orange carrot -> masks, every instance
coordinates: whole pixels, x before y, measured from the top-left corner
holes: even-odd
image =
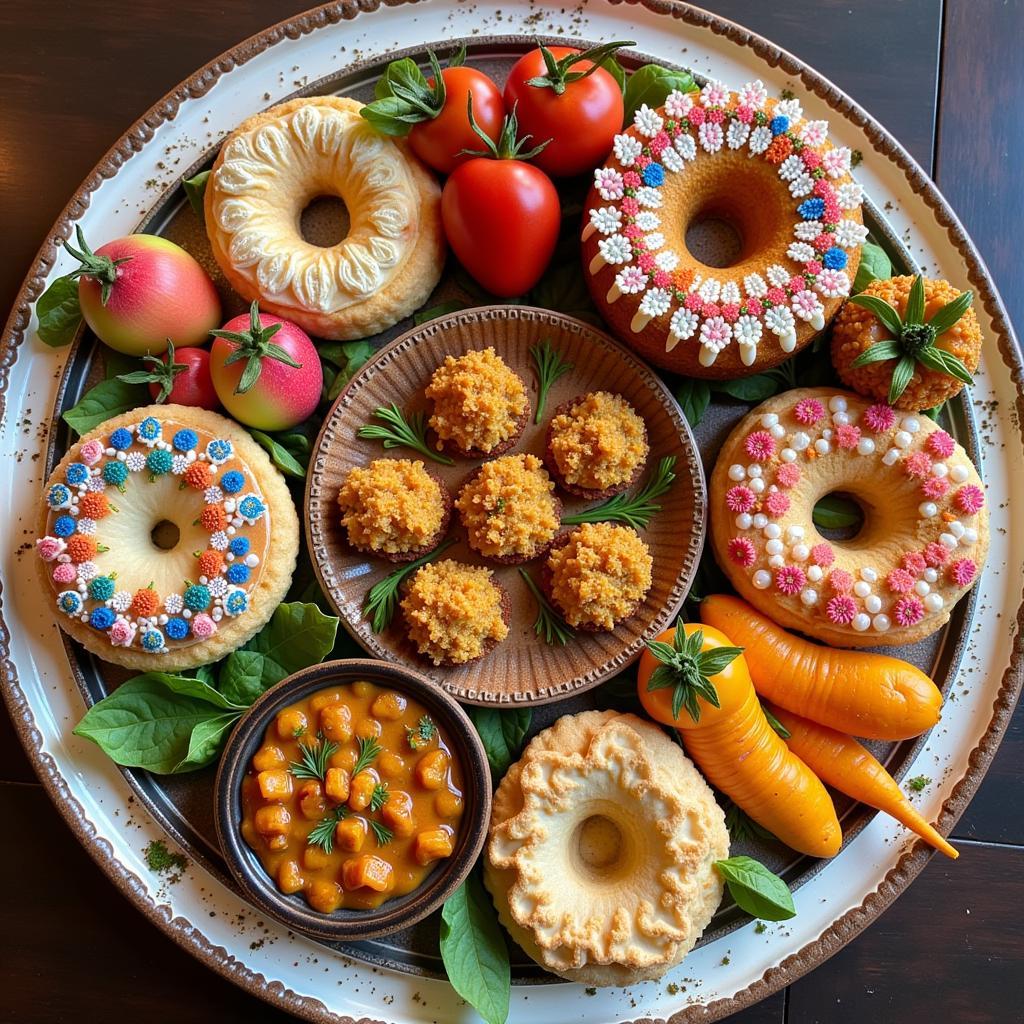
[[[850,736],[807,720],[775,706],[772,711],[782,725],[790,734],[786,741],[789,748],[825,783],[863,803],[889,814],[947,856],[955,860],[960,854],[917,811],[882,765],[860,744]]]
[[[830,795],[815,774],[790,750],[768,723],[757,697],[743,655],[719,630],[681,623],[649,643],[639,662],[638,693],[645,710],[656,720],[679,729],[685,748],[710,782],[732,799],[745,813],[793,849],[815,857],[833,857],[841,847],[842,833]]]
[[[702,621],[723,631],[744,648],[756,692],[782,708],[839,731],[866,738],[894,740],[916,736],[934,726],[939,719],[943,696],[930,678],[914,666],[894,657],[860,651],[838,650],[817,645],[787,632],[742,600],[728,595],[713,595],[701,601],[700,612]]]

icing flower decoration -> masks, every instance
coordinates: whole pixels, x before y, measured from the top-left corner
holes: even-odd
[[[946,431],[940,429],[932,432],[929,436],[926,442],[926,447],[929,452],[938,458],[943,459],[949,458],[955,452],[955,443],[953,439]]]
[[[901,626],[906,627],[914,625],[924,617],[924,607],[920,600],[913,596],[903,596],[895,604],[893,610],[893,619]]]
[[[876,433],[887,431],[895,425],[896,419],[896,411],[889,405],[877,404],[869,407],[864,413],[863,419],[869,428]]]
[[[835,428],[835,434],[836,442],[839,448],[847,450],[852,450],[856,448],[860,439],[860,431],[858,427],[850,424],[841,424]]]
[[[965,514],[975,514],[983,508],[985,502],[984,493],[981,488],[972,484],[959,488],[955,496],[955,502],[958,509]]]
[[[909,571],[903,568],[896,568],[891,570],[886,579],[886,584],[893,593],[904,594],[909,593],[914,587],[914,577]]]
[[[173,458],[170,452],[165,449],[154,449],[147,457],[146,464],[152,478],[165,474],[171,471],[173,463]]]
[[[193,450],[197,447],[199,439],[195,431],[189,428],[184,428],[177,431],[172,438],[172,447],[179,452],[188,452]]]
[[[201,612],[208,608],[212,599],[208,587],[200,584],[191,584],[186,589],[183,596],[184,606],[194,612]]]
[[[790,596],[800,593],[806,582],[806,576],[802,569],[797,566],[784,566],[777,571],[775,578],[776,587],[783,594]]]
[[[774,456],[776,448],[775,440],[768,431],[755,431],[746,438],[744,445],[745,450],[749,457],[758,462],[767,461]]]
[[[166,635],[173,640],[182,640],[187,637],[189,630],[189,624],[185,619],[178,617],[173,617],[168,619],[165,628]]]
[[[148,627],[142,633],[140,639],[140,646],[149,653],[159,653],[165,649],[165,640],[164,635],[157,627]]]
[[[55,583],[64,585],[69,584],[74,582],[77,576],[77,568],[71,563],[64,562],[56,565],[52,574],[52,578]]]
[[[76,525],[75,520],[70,516],[64,515],[57,518],[53,525],[53,529],[58,538],[65,538],[70,536],[76,531]]]
[[[117,618],[107,634],[111,644],[115,646],[125,647],[129,647],[133,644],[137,631],[137,626],[133,623],[124,618]]]
[[[788,510],[790,506],[790,498],[780,491],[774,491],[769,494],[765,502],[765,507],[769,515],[773,517],[778,517],[784,515]]]
[[[921,574],[927,566],[927,562],[922,554],[918,552],[908,552],[902,556],[901,564],[902,568],[915,575]]]
[[[107,483],[123,491],[128,477],[128,470],[123,462],[114,460],[107,462],[103,468],[101,475],[103,480]]]
[[[736,537],[730,540],[727,550],[731,560],[742,567],[747,568],[753,566],[756,560],[756,551],[753,544],[747,537]]]
[[[977,571],[974,561],[970,559],[959,559],[950,565],[948,571],[948,575],[951,581],[958,587],[967,587],[973,580]]]
[[[247,522],[251,525],[264,515],[266,507],[263,501],[255,494],[250,493],[244,496],[239,502],[237,508],[238,514]]]
[[[738,484],[727,491],[725,497],[727,509],[735,513],[746,513],[752,510],[756,502],[756,496],[750,488]]]
[[[804,425],[813,425],[822,419],[825,414],[825,409],[823,404],[817,399],[806,398],[798,401],[794,407],[794,415],[798,422]]]
[[[132,446],[133,439],[131,430],[122,426],[113,431],[109,438],[109,445],[116,451],[124,451]]]
[[[922,491],[926,497],[934,501],[940,500],[948,491],[950,486],[947,480],[941,477],[931,477],[922,484]]]
[[[921,451],[917,451],[908,456],[904,462],[904,468],[908,476],[916,478],[922,478],[926,477],[930,474],[932,465],[931,460],[925,452]]]
[[[210,486],[213,478],[212,472],[208,464],[196,461],[191,463],[185,471],[183,475],[183,480],[186,485],[197,490],[204,490]]]
[[[826,606],[826,615],[830,622],[839,625],[848,625],[852,623],[857,613],[856,604],[852,597],[845,594],[839,594],[829,600]]]
[[[36,548],[40,558],[44,561],[49,562],[54,560],[65,551],[67,545],[65,541],[59,537],[46,536],[36,541]]]
[[[67,590],[58,594],[57,599],[57,608],[71,617],[80,613],[83,606],[83,602],[80,594],[76,591]]]
[[[246,611],[248,607],[248,596],[245,591],[238,589],[231,589],[224,598],[224,611],[230,616],[234,617]]]
[[[94,609],[89,616],[89,624],[94,628],[101,631],[105,631],[111,627],[115,621],[116,617],[114,612],[105,606]]]
[[[217,626],[214,620],[208,615],[203,612],[194,616],[191,621],[191,625],[193,636],[199,640],[205,640],[212,636],[217,630]]]
[[[810,551],[810,555],[812,562],[820,567],[827,567],[834,562],[835,556],[833,549],[828,543],[823,542],[814,545]]]
[[[82,445],[79,451],[79,456],[87,466],[93,466],[103,457],[105,449],[102,443],[99,439],[94,439]]]
[[[70,507],[72,503],[72,493],[68,487],[60,483],[55,483],[49,490],[47,494],[47,503],[50,508],[54,510],[66,509]]]
[[[214,465],[218,466],[225,462],[233,456],[234,452],[232,443],[228,440],[224,439],[214,439],[209,442],[206,448],[206,454],[209,461]]]
[[[150,416],[144,419],[139,425],[137,429],[137,435],[140,441],[148,447],[152,447],[156,442],[160,440],[162,435],[162,426],[159,420],[154,417]]]
[[[247,537],[241,536],[237,536],[232,539],[229,545],[229,550],[231,554],[237,557],[242,557],[248,554],[250,547],[250,543]]]
[[[68,483],[73,486],[83,485],[88,479],[90,475],[89,469],[84,463],[76,462],[68,466],[66,473],[66,479]]]
[[[852,575],[845,570],[839,569],[833,569],[829,575],[828,580],[831,589],[837,594],[847,594],[852,590],[854,583]]]

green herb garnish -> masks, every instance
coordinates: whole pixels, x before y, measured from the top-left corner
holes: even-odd
[[[375,812],[379,810],[388,802],[390,795],[387,782],[379,782],[375,786],[371,794],[369,808],[371,812]]]
[[[332,809],[324,818],[320,819],[307,836],[306,845],[319,846],[328,854],[332,853],[336,825],[348,816],[349,810],[347,806],[343,804]]]
[[[533,625],[535,635],[542,637],[547,644],[557,643],[564,647],[575,631],[561,617],[550,604],[524,568],[520,567],[519,572],[538,605],[538,613]]]
[[[796,912],[791,892],[785,882],[759,862],[747,856],[738,856],[715,862],[715,867],[726,883],[730,894],[740,908],[756,918],[772,921],[786,920],[795,916]]]
[[[743,841],[764,840],[775,840],[774,835],[755,821],[735,803],[730,802],[725,812],[725,824],[730,837],[735,842]]]
[[[506,506],[506,501],[503,496],[499,496],[493,508],[487,510],[486,515],[489,518],[503,514]]]
[[[932,781],[928,776],[920,775],[908,780],[907,783],[908,788],[915,792],[922,792]]]
[[[363,614],[370,618],[371,626],[374,632],[380,633],[389,625],[397,608],[400,584],[411,573],[434,559],[455,542],[454,538],[449,538],[432,551],[412,562],[397,569],[375,584],[366,595],[363,607]]]
[[[351,773],[351,778],[355,778],[359,773],[369,767],[380,753],[382,748],[375,738],[371,737],[358,739],[359,754]]]
[[[188,860],[183,854],[170,851],[163,840],[152,840],[143,851],[147,865],[151,871],[158,873],[165,873],[170,872],[179,873],[188,867]]]
[[[370,820],[369,824],[374,834],[378,846],[384,846],[390,843],[394,837],[393,831],[378,821]]]
[[[530,347],[529,351],[535,365],[538,385],[537,405],[534,420],[535,425],[541,422],[549,390],[554,382],[572,369],[573,364],[563,360],[559,354],[552,348],[548,339],[544,339],[541,343]]]
[[[299,744],[302,758],[301,762],[290,762],[289,770],[295,778],[324,781],[328,765],[328,760],[339,748],[338,744],[325,739],[322,733],[318,731],[315,744]]]
[[[762,705],[762,710],[769,724],[779,737],[783,739],[790,739],[791,733],[766,706]]]
[[[407,418],[394,402],[388,407],[378,407],[372,415],[388,425],[382,426],[368,424],[359,428],[357,435],[360,439],[380,440],[385,449],[400,447],[409,448],[441,464],[453,465],[455,461],[446,455],[433,449],[426,441],[427,426],[425,415],[422,411],[410,414]]]
[[[711,677],[721,672],[737,657],[742,654],[743,648],[724,646],[703,650],[704,632],[699,629],[688,635],[680,619],[675,628],[672,644],[656,640],[647,641],[647,647],[660,663],[654,670],[647,684],[648,693],[673,686],[672,710],[673,718],[678,718],[684,707],[694,722],[699,722],[701,713],[698,697],[717,708],[721,705]]]
[[[419,720],[416,727],[406,726],[406,739],[411,749],[416,750],[431,741],[438,731],[430,716],[424,715]]]
[[[855,359],[852,366],[859,367],[882,361],[895,360],[888,395],[888,404],[894,404],[908,387],[914,373],[916,363],[966,383],[973,384],[973,377],[962,361],[950,352],[935,346],[936,339],[960,321],[973,301],[973,292],[964,292],[939,310],[928,320],[924,320],[925,294],[922,276],[916,274],[909,293],[903,317],[887,302],[879,297],[862,293],[850,297],[849,301],[870,310],[891,334],[891,338],[874,343]]]
[[[292,734],[293,738],[298,739],[304,735],[307,729],[306,725],[299,725],[293,730]]]
[[[575,525],[600,522],[623,522],[636,529],[646,529],[654,515],[663,507],[654,500],[669,490],[676,478],[674,470],[676,456],[668,456],[661,459],[655,471],[645,485],[633,495],[620,494],[595,507],[563,518],[562,525]]]

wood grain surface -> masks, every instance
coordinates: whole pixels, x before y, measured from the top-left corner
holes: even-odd
[[[1011,0],[707,0],[704,6],[763,33],[818,68],[877,116],[936,177],[987,260],[1016,324],[1024,324],[1024,297],[1014,253],[1024,216],[1024,192],[1018,186],[1024,141],[1015,112],[1024,96],[1024,1]],[[0,3],[0,223],[4,228],[4,258],[0,276],[0,309],[9,308],[29,262],[66,200],[110,144],[146,108],[196,68],[244,37],[309,6],[304,0],[179,0],[172,6],[157,0],[54,0],[46,4]],[[1019,921],[1024,891],[1024,709],[1018,711],[989,775],[956,831],[963,856],[953,865],[937,857],[880,921],[819,969],[778,995],[731,1018],[737,1024],[852,1024],[944,1020],[967,1024],[1013,1024],[1024,1021],[1023,944]],[[0,872],[8,883],[0,907],[0,979],[5,983],[0,1022],[97,1024],[111,1020],[226,1024],[290,1019],[209,972],[146,922],[115,890],[64,826],[33,774],[5,715],[0,711],[0,820],[4,825]]]

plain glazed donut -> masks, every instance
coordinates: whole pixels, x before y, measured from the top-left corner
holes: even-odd
[[[750,83],[734,94],[719,82],[709,82],[699,94],[673,92],[657,111],[641,105],[630,128],[616,137],[610,162],[598,169],[585,208],[582,247],[585,275],[597,308],[619,338],[657,366],[690,376],[724,379],[760,372],[777,365],[811,341],[836,314],[854,279],[866,233],[860,211],[862,188],[850,178],[851,150],[830,145],[825,121],[804,119],[797,100],[772,101],[761,82]],[[686,246],[688,226],[706,219],[722,220],[735,227],[741,246],[733,265],[718,268],[701,262]]]
[[[984,563],[988,546],[988,516],[981,479],[963,448],[927,416],[902,412],[834,388],[796,389],[769,399],[742,419],[724,443],[710,481],[711,535],[715,556],[740,595],[779,624],[835,646],[903,645],[925,638],[946,623],[955,604],[973,584]],[[866,513],[863,527],[851,540],[830,542],[820,534],[811,519],[816,501],[833,492],[850,494]]]

